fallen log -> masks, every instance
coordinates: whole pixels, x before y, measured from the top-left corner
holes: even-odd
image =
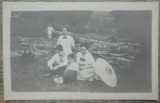
[[[108,55],[116,57],[122,57],[127,55],[125,54],[119,54],[111,53],[108,51],[90,51],[94,54],[99,55]]]
[[[117,59],[122,61],[131,62],[132,60],[124,58],[118,57],[111,57],[109,58]]]
[[[39,47],[54,48],[57,46],[55,46],[43,44],[36,44],[24,43],[20,43],[20,44],[28,46],[34,46],[32,45]]]

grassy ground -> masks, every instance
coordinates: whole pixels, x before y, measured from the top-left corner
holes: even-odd
[[[36,58],[28,60],[21,57],[12,57],[11,60],[12,66],[11,70],[12,76],[12,90],[18,92],[48,92],[57,91],[76,92],[139,92],[148,91],[147,85],[145,85],[145,82],[141,82],[138,80],[135,79],[142,76],[137,76],[140,74],[138,73],[133,75],[132,73],[134,73],[133,70],[117,70],[115,71],[117,75],[118,81],[117,86],[113,88],[108,86],[105,84],[100,80],[95,81],[91,82],[87,81],[77,81],[73,83],[69,84],[64,84],[61,89],[57,89],[56,85],[53,81],[52,77],[43,77],[43,75],[47,73],[47,67],[45,58],[41,57]]]
[[[56,84],[53,82],[53,78],[51,77],[43,77],[48,71],[47,63],[47,59],[48,55],[34,56],[36,55],[18,56],[14,56],[15,52],[17,52],[19,48],[16,48],[19,43],[17,40],[16,43],[12,41],[11,50],[11,78],[12,90],[16,92],[53,92],[57,91],[72,92],[107,92],[105,93],[112,92],[120,93],[123,92],[151,92],[151,70],[148,66],[149,62],[145,61],[148,59],[145,57],[141,57],[145,54],[144,52],[140,52],[134,60],[133,58],[133,63],[130,67],[126,66],[128,64],[121,64],[121,68],[119,65],[115,65],[113,64],[118,64],[117,61],[112,61],[112,65],[114,69],[117,76],[117,83],[116,87],[110,87],[102,82],[101,80],[91,81],[93,82],[85,81],[77,81],[73,83],[68,84],[64,84],[61,88],[57,88]],[[122,69],[122,65],[124,69]]]

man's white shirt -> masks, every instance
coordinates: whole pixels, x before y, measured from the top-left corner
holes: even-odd
[[[67,37],[65,39],[63,35],[62,35],[58,38],[57,45],[61,44],[63,47],[63,51],[68,54],[72,53],[72,47],[76,46],[75,45],[75,43],[73,37],[72,37],[69,35],[65,36]]]

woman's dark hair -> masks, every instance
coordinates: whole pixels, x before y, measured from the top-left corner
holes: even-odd
[[[63,46],[59,44],[60,45],[57,45],[55,49],[61,51],[63,51]]]
[[[73,59],[75,58],[75,55],[74,54],[70,54],[66,57],[69,57]]]
[[[86,47],[86,49],[89,49],[89,47],[88,43],[84,43],[80,44],[80,47]]]

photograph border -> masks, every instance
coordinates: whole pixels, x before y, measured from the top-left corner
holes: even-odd
[[[3,67],[4,75],[3,73],[4,79],[4,99],[7,100],[42,100],[46,99],[55,100],[77,100],[81,99],[86,100],[125,100],[158,100],[158,29],[159,3],[157,2],[3,2]],[[151,10],[152,12],[152,55],[152,66],[151,70],[152,74],[152,93],[99,93],[77,92],[13,92],[11,89],[11,71],[10,54],[10,23],[11,11],[55,11],[62,10],[60,11],[64,10],[89,10],[102,11],[123,10]]]

